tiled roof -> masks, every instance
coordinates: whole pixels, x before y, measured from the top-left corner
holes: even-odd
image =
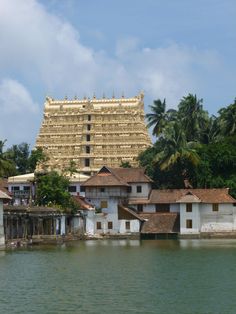
[[[80,209],[89,210],[93,209],[93,206],[87,202],[85,198],[81,196],[73,196],[73,197],[80,206],[82,208]]]
[[[195,201],[198,199],[203,203],[236,203],[236,200],[231,196],[228,193],[229,190],[227,188],[223,188],[221,189],[174,189],[156,190],[152,190],[150,197],[150,201],[149,203],[153,204],[170,203],[183,202],[187,200],[186,198],[190,199],[191,198],[187,195],[193,195],[191,196],[192,202],[194,197]],[[188,202],[190,201],[189,199]]]
[[[4,192],[0,190],[0,199],[4,200],[8,199],[9,200],[12,198]]]
[[[8,188],[8,183],[7,179],[0,179],[0,190],[5,193],[9,195]]]
[[[142,217],[133,210],[129,208],[122,205],[118,205],[118,219],[131,219],[132,216],[133,219],[137,219],[143,221],[144,221],[144,218]],[[127,218],[123,218],[125,217],[124,212],[125,212]],[[123,216],[122,214],[123,211]],[[128,217],[127,215],[128,213]]]
[[[128,183],[136,183],[134,182],[141,183],[148,183],[153,181],[144,173],[144,169],[142,168],[109,168],[110,170],[123,180]]]
[[[132,183],[135,182],[139,183],[143,182],[146,183],[151,182],[151,179],[146,176],[144,172],[144,169],[140,168],[113,168],[103,167],[99,172],[90,178],[85,182],[81,185],[86,186],[128,186],[128,183]]]
[[[179,232],[180,225],[179,214],[177,213],[143,213],[138,215],[146,220],[143,224],[142,226],[141,233],[146,234],[171,233],[175,233]]]

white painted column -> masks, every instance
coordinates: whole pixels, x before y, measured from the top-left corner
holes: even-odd
[[[0,198],[0,247],[4,247],[5,243],[4,231],[3,218],[3,202]]]

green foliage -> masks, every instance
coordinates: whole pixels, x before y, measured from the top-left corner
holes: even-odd
[[[148,127],[153,127],[153,131],[152,134],[156,136],[157,136],[161,135],[163,131],[168,123],[168,122],[173,121],[176,117],[176,111],[172,109],[166,111],[166,103],[165,98],[163,102],[159,99],[158,100],[154,100],[153,105],[149,106],[152,112],[147,114],[146,118],[148,122]]]
[[[14,162],[8,158],[8,156],[6,152],[4,152],[4,148],[6,141],[7,140],[2,141],[1,139],[0,141],[0,178],[2,177],[6,177],[14,175],[17,173]]]
[[[77,173],[78,172],[77,169],[75,161],[72,160],[71,159],[68,167],[65,167],[64,172],[65,173],[69,173],[70,177],[71,175],[72,177],[73,173]]]
[[[6,141],[0,141],[0,177],[6,177],[10,176],[23,174],[35,171],[36,166],[38,162],[45,162],[47,159],[41,148],[34,149],[30,153],[29,144],[25,143],[17,144],[19,145],[14,145],[5,151],[3,150],[5,145]]]
[[[122,161],[120,165],[120,167],[125,168],[131,168],[131,166],[129,162],[127,161]]]
[[[61,206],[62,209],[65,209],[71,206],[71,197],[68,191],[69,184],[69,180],[63,176],[54,171],[51,172],[45,175],[38,175],[36,178],[37,187],[36,190],[36,201],[38,205],[49,206]]]
[[[218,117],[213,116],[209,117],[208,113],[203,109],[203,99],[198,99],[196,95],[189,94],[181,99],[177,110],[168,117],[165,107],[165,102],[155,101],[153,106],[151,106],[152,114],[147,114],[149,126],[154,126],[153,132],[159,137],[154,146],[141,153],[138,158],[141,166],[146,168],[146,172],[154,181],[154,186],[160,188],[178,188],[186,186],[186,182],[194,187],[204,188],[223,187],[230,187],[232,195],[236,197],[236,98],[233,104],[221,109]],[[171,112],[170,108],[167,112]]]
[[[6,151],[6,153],[8,160],[10,160],[15,164],[16,168],[18,174],[23,174],[28,172],[28,161],[30,154],[29,148],[29,144],[25,143],[22,143],[18,145],[14,145]]]
[[[28,171],[30,172],[34,172],[36,168],[38,162],[44,162],[48,159],[47,158],[42,149],[43,148],[37,148],[33,150],[32,149],[30,157],[28,159]]]

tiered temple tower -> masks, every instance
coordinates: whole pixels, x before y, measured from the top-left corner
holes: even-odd
[[[96,99],[95,95],[93,99],[55,100],[46,96],[43,121],[36,142],[36,147],[41,147],[49,159],[44,166],[49,170],[55,169],[60,171],[68,167],[73,161],[78,171],[88,174],[95,172],[104,165],[112,167],[119,167],[121,163],[128,161],[133,167],[137,166],[137,155],[151,145],[151,141],[144,120],[144,106],[143,99],[144,95],[142,93],[134,98],[106,99]]]

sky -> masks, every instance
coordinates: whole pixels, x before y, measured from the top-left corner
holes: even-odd
[[[45,97],[50,96],[56,99],[62,99],[66,96],[70,99],[75,98],[92,97],[94,93],[98,99],[105,93],[106,97],[111,97],[113,93],[118,98],[124,93],[125,97],[133,97],[142,90],[145,94],[145,108],[146,114],[154,99],[166,99],[168,108],[176,108],[181,98],[192,93],[203,99],[204,107],[211,114],[216,114],[219,109],[232,103],[236,95],[236,0],[112,0],[0,0],[0,140],[7,139],[7,146],[27,142],[33,147],[42,122]]]

